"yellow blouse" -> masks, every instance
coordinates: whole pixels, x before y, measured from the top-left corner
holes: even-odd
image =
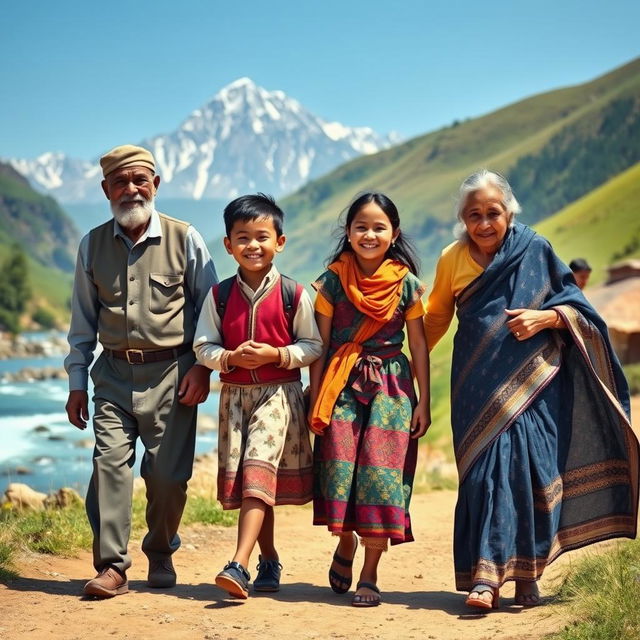
[[[436,267],[436,273],[433,288],[428,298],[424,320],[426,339],[430,351],[446,332],[454,315],[456,298],[466,286],[483,273],[484,268],[474,261],[470,254],[468,243],[457,241],[444,248]]]

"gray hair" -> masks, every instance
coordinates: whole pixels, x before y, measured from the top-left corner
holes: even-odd
[[[502,204],[506,210],[509,216],[509,227],[513,226],[516,215],[521,212],[521,207],[514,195],[511,187],[505,177],[496,172],[485,169],[480,169],[469,176],[463,181],[460,187],[455,210],[457,222],[454,228],[454,234],[457,239],[462,240],[468,239],[465,225],[463,219],[463,213],[468,197],[473,193],[479,190],[492,186],[498,189],[502,194]]]

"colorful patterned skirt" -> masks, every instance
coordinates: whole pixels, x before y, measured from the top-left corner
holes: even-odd
[[[417,439],[410,439],[410,428],[415,396],[409,364],[404,354],[383,361],[379,368],[381,384],[373,395],[363,394],[354,389],[354,383],[361,373],[354,369],[347,385],[336,401],[331,422],[322,436],[315,437],[314,452],[314,525],[325,525],[334,533],[353,531],[364,537],[390,538],[391,544],[412,541],[409,507],[417,456]]]
[[[240,508],[243,498],[259,498],[269,505],[304,504],[310,501],[312,496],[312,456],[300,381],[280,384],[247,386],[224,384],[221,391],[219,409],[218,458],[218,498],[224,509]]]

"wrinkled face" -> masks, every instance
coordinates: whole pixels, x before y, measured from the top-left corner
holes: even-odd
[[[481,252],[491,254],[495,253],[501,245],[509,226],[511,216],[502,203],[503,193],[492,185],[469,194],[462,213],[462,218],[470,239]]]
[[[375,267],[382,263],[391,244],[398,237],[399,229],[394,231],[391,223],[385,212],[374,201],[366,204],[357,212],[347,230],[347,236],[351,246],[360,264]]]
[[[239,220],[234,223],[229,236],[224,238],[224,244],[228,253],[233,256],[240,266],[241,272],[246,272],[266,274],[269,270],[275,254],[283,250],[286,239],[284,235],[278,236],[271,215],[253,220],[243,221]]]
[[[161,178],[153,174],[151,170],[146,167],[126,167],[114,171],[108,174],[102,183],[103,190],[110,203],[112,212],[119,224],[125,228],[131,228],[147,224],[154,207],[154,197]]]
[[[589,279],[591,271],[587,270],[576,270],[573,274],[577,284],[580,289],[584,289]]]

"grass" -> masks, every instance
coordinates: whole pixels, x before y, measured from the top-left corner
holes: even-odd
[[[574,569],[561,586],[558,595],[558,600],[567,602],[570,615],[576,621],[566,626],[562,631],[548,637],[548,640],[635,640],[640,636],[640,609],[638,605],[638,595],[640,591],[640,540],[617,543],[614,548],[602,554],[591,556],[585,559]]]
[[[83,505],[77,503],[65,509],[47,509],[43,511],[23,511],[11,508],[5,504],[0,511],[0,583],[17,577],[16,561],[20,554],[28,551],[47,554],[68,555],[91,546],[91,535]]]
[[[606,279],[606,267],[616,260],[615,255],[620,252],[631,239],[640,235],[640,164],[637,164],[555,214],[536,225],[535,229],[552,243],[554,250],[563,261],[568,262],[575,257],[585,257],[593,269],[589,282],[589,286],[600,284]],[[640,258],[640,247],[628,252],[626,258]]]
[[[17,577],[16,561],[21,553],[30,552],[66,556],[91,548],[92,536],[83,504],[79,503],[63,509],[47,509],[43,511],[21,511],[4,505],[0,511],[0,582],[6,582]],[[211,494],[194,493],[189,494],[182,521],[183,526],[198,523],[210,525],[233,526],[237,520],[237,512],[224,512],[219,504]],[[143,489],[134,493],[132,508],[132,538],[140,537],[146,530],[145,514],[146,504]]]
[[[428,493],[432,491],[453,490],[457,489],[458,485],[457,479],[455,475],[444,474],[438,469],[428,470],[420,469],[419,465],[414,478],[413,491],[414,494]]]
[[[636,363],[632,364],[624,365],[623,369],[629,385],[631,395],[635,395],[640,394],[640,363]]]

